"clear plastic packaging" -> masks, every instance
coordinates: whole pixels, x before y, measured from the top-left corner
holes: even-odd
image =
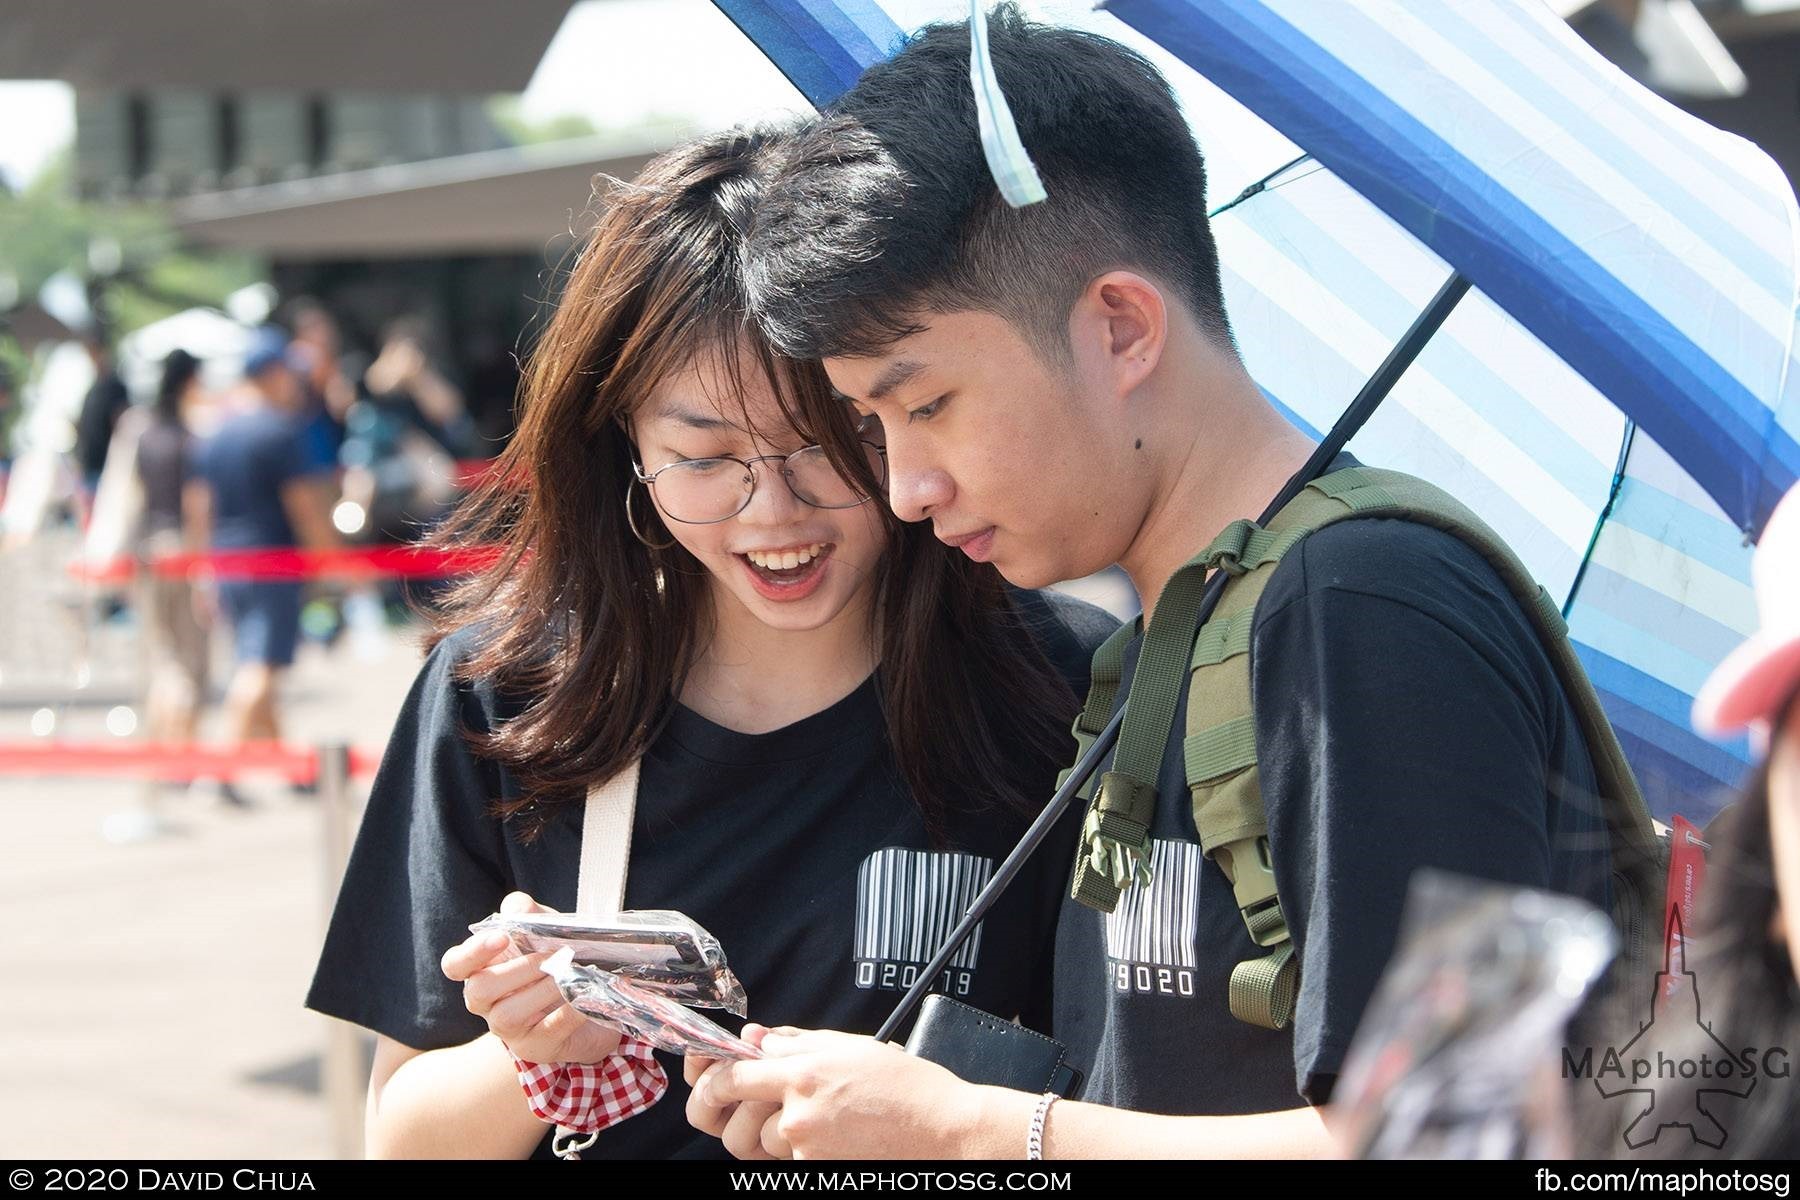
[[[570,949],[575,963],[614,974],[658,995],[686,1004],[723,1009],[741,1017],[747,1014],[747,999],[743,987],[728,967],[722,946],[714,936],[682,913],[664,910],[635,910],[600,919],[580,914],[546,913],[494,914],[470,927],[475,932],[497,930],[506,934],[521,954]]]
[[[541,969],[554,980],[566,1001],[591,1019],[620,1029],[660,1049],[684,1056],[691,1053],[717,1059],[736,1060],[762,1058],[760,1051],[703,1015],[607,971],[575,963],[573,949],[564,946],[543,963]]]
[[[1617,949],[1617,936],[1607,915],[1575,898],[1421,869],[1410,890],[1397,949],[1362,1019],[1332,1097],[1333,1128],[1347,1153],[1366,1158],[1477,1158],[1566,1157],[1572,1152],[1572,1119],[1558,1066],[1568,1021]]]

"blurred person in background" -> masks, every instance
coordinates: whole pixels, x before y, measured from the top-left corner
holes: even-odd
[[[104,329],[92,328],[83,335],[82,342],[94,367],[96,377],[85,396],[76,423],[75,453],[85,488],[91,496],[97,489],[117,423],[129,406],[129,393],[119,374]]]
[[[309,454],[320,463],[336,466],[345,436],[345,419],[357,399],[357,387],[344,365],[341,334],[337,320],[317,301],[305,296],[290,305],[289,318],[293,333],[288,355],[300,377],[305,396],[300,418]]]
[[[7,478],[10,472],[13,459],[13,429],[20,411],[19,401],[12,371],[4,362],[0,362],[0,503],[3,503]]]
[[[402,317],[386,328],[380,353],[364,374],[363,381],[373,401],[397,411],[408,423],[437,442],[448,454],[460,456],[469,452],[473,431],[463,392],[433,365],[430,349],[431,341],[428,324],[419,317]]]
[[[431,363],[429,326],[418,317],[403,317],[388,325],[379,355],[363,374],[364,395],[350,411],[343,460],[345,467],[344,494],[363,514],[359,530],[369,540],[412,541],[443,517],[457,498],[456,461],[470,453],[475,442],[474,429],[462,391]]]
[[[248,405],[228,415],[199,452],[195,469],[196,487],[189,507],[198,544],[218,549],[331,549],[341,544],[329,518],[336,487],[331,469],[310,453],[300,424],[305,400],[302,380],[288,353],[288,338],[272,325],[258,331],[244,363]],[[227,734],[234,741],[280,738],[276,686],[281,671],[292,664],[298,639],[303,582],[283,579],[223,578],[216,583],[217,608],[231,628],[236,666],[225,699]],[[229,803],[238,799],[228,788],[222,796]]]
[[[303,364],[303,379],[312,396],[335,420],[341,422],[356,398],[354,377],[344,353],[343,340],[338,320],[320,303],[310,297],[301,297],[290,306],[290,321],[293,332],[292,352]]]
[[[136,470],[143,497],[138,556],[148,568],[167,556],[201,548],[198,514],[205,504],[194,478],[197,443],[190,426],[190,413],[201,397],[200,360],[178,348],[165,359],[159,387],[136,445]],[[210,615],[187,575],[159,575],[152,569],[139,569],[137,596],[150,666],[146,716],[146,734],[155,741],[190,742],[195,739],[208,684]]]

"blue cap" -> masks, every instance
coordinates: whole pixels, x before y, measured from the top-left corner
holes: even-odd
[[[255,331],[244,359],[244,376],[253,378],[275,366],[286,364],[289,339],[286,332],[275,326],[263,326]]]

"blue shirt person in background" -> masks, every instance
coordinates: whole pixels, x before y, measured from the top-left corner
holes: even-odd
[[[288,339],[283,331],[270,326],[258,331],[245,361],[245,406],[230,415],[200,450],[195,470],[201,498],[196,505],[201,542],[219,550],[334,548],[340,543],[329,517],[335,486],[331,466],[310,449],[299,419],[304,394],[299,377],[288,357]],[[218,582],[218,607],[232,631],[236,667],[225,700],[228,734],[237,741],[280,738],[275,689],[280,670],[292,664],[299,632],[302,585],[298,580],[228,577]],[[235,794],[226,789],[226,800],[236,801]]]

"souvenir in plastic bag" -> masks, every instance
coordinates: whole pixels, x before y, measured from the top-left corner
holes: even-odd
[[[1573,1151],[1566,1088],[1557,1072],[1567,1023],[1616,950],[1617,936],[1607,915],[1573,897],[1422,870],[1415,875],[1404,915],[1399,945],[1363,1017],[1332,1096],[1333,1128],[1349,1153],[1368,1158],[1472,1158],[1565,1157]]]
[[[717,1059],[753,1059],[762,1057],[761,1052],[708,1018],[624,978],[597,968],[575,963],[573,949],[564,946],[543,963],[541,969],[555,981],[565,1001],[590,1018],[622,1030],[662,1050],[681,1055],[694,1054]]]
[[[577,964],[594,967],[630,981],[653,993],[687,1004],[723,1009],[744,1017],[747,1001],[744,989],[729,968],[720,942],[700,925],[681,913],[663,910],[637,910],[600,918],[579,914],[547,913],[497,913],[469,927],[476,932],[497,930],[506,934],[521,954],[570,949]]]

